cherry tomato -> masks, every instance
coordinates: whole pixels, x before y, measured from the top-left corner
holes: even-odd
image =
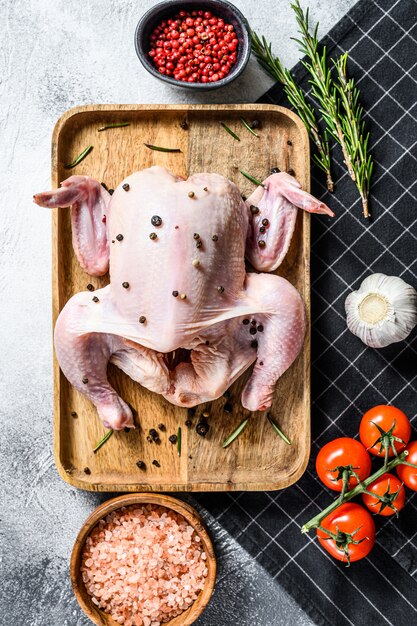
[[[404,507],[405,501],[405,490],[400,481],[394,474],[386,473],[381,476],[368,487],[367,490],[385,499],[382,501],[376,497],[366,493],[362,494],[363,501],[369,510],[383,516],[390,516],[396,514]]]
[[[410,423],[407,417],[402,411],[395,407],[388,405],[380,405],[371,409],[364,414],[360,423],[359,434],[361,440],[363,444],[371,454],[382,457],[386,456],[390,457],[394,456],[394,447],[397,453],[401,452],[406,446],[411,436],[411,428]],[[380,431],[384,431],[389,434],[384,437]]]
[[[367,478],[371,472],[371,460],[369,455],[362,443],[352,438],[343,437],[334,440],[326,444],[320,451],[316,460],[316,470],[321,481],[329,488],[335,491],[341,492],[343,483],[343,470],[348,471],[350,467],[359,477],[361,481]],[[358,481],[355,476],[351,475],[348,482],[348,488],[351,489],[357,485]]]
[[[399,477],[402,482],[409,488],[417,492],[417,468],[402,464],[397,466],[396,470]],[[417,465],[417,441],[411,441],[406,448],[409,453],[406,459],[407,462]]]
[[[320,543],[332,556],[338,560],[350,563],[361,559],[368,555],[375,543],[375,526],[374,521],[370,513],[361,506],[355,503],[348,502],[338,507],[326,517],[321,523],[321,527],[330,531],[334,535],[331,537],[318,527],[317,534]]]

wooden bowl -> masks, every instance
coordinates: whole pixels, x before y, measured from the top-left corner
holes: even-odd
[[[208,603],[214,589],[216,573],[216,559],[212,543],[200,517],[194,509],[184,502],[162,494],[152,493],[135,493],[122,495],[105,502],[92,512],[83,525],[76,539],[72,552],[70,563],[70,574],[74,593],[81,607],[87,616],[98,626],[119,626],[110,616],[99,609],[93,602],[85,587],[80,570],[83,547],[87,538],[100,520],[113,511],[120,508],[138,504],[143,505],[152,504],[170,509],[182,515],[199,535],[207,557],[206,561],[208,572],[204,587],[200,592],[192,605],[180,615],[165,623],[168,626],[189,626],[201,615]]]

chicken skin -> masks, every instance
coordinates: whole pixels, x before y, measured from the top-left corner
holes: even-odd
[[[268,273],[246,273],[245,256],[257,271],[269,272],[277,268],[288,250],[295,225],[298,207],[310,212],[333,215],[328,207],[303,190],[294,178],[284,173],[273,174],[244,202],[236,185],[222,176],[211,173],[195,174],[185,181],[158,165],[131,175],[121,182],[112,196],[97,181],[85,176],[73,176],[64,181],[59,189],[34,195],[35,203],[45,207],[70,207],[74,250],[82,268],[89,274],[100,277],[110,269],[110,285],[94,292],[80,292],[71,298],[60,313],[55,330],[55,348],[60,367],[71,384],[93,402],[104,425],[117,430],[133,424],[132,411],[106,379],[109,360],[146,388],[162,395],[174,405],[189,407],[218,398],[254,362],[254,369],[242,393],[242,405],[252,411],[268,409],[272,402],[276,381],[294,361],[302,347],[305,331],[304,305],[298,291],[284,278]]]

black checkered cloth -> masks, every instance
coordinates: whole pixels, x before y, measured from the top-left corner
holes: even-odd
[[[337,189],[334,195],[327,193],[322,172],[313,166],[311,191],[334,210],[336,217],[312,216],[312,455],[307,471],[297,484],[281,492],[201,494],[197,499],[304,609],[316,624],[338,626],[386,625],[401,626],[417,624],[417,493],[407,492],[407,503],[399,519],[376,517],[377,535],[375,548],[368,557],[348,568],[330,557],[318,544],[314,531],[307,535],[301,535],[300,527],[330,502],[334,495],[321,485],[315,473],[315,459],[320,447],[339,436],[356,437],[361,415],[376,404],[393,404],[402,409],[412,420],[415,440],[417,423],[417,331],[406,341],[381,350],[369,349],[347,330],[344,306],[345,298],[367,275],[377,272],[399,276],[417,289],[417,3],[412,0],[361,0],[322,40],[332,56],[349,50],[348,70],[360,88],[367,126],[371,133],[370,147],[375,163],[370,204],[372,220],[363,219],[359,196],[343,165],[340,148],[335,146],[332,152],[333,174]],[[276,85],[262,98],[263,102],[288,105],[281,87]],[[308,75],[299,63],[294,69],[297,82],[309,91]]]

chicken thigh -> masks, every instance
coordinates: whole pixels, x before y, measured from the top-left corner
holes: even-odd
[[[218,174],[200,173],[183,180],[158,165],[131,175],[121,182],[112,196],[96,181],[86,176],[72,176],[57,190],[34,195],[35,203],[47,207],[71,207],[73,246],[80,264],[87,273],[97,276],[105,274],[110,266],[110,285],[93,293],[81,292],[72,297],[60,313],[55,330],[55,349],[61,369],[70,382],[93,402],[105,426],[117,429],[133,425],[131,410],[107,380],[107,365],[110,360],[137,382],[179,406],[188,407],[217,398],[255,361],[255,367],[242,395],[242,405],[250,410],[264,410],[271,405],[276,381],[292,363],[301,349],[305,332],[304,304],[296,289],[286,279],[270,274],[246,273],[245,255],[257,271],[272,271],[281,263],[288,249],[294,229],[298,207],[311,212],[332,214],[329,208],[302,190],[294,178],[285,173],[273,174],[244,202],[236,185]]]

